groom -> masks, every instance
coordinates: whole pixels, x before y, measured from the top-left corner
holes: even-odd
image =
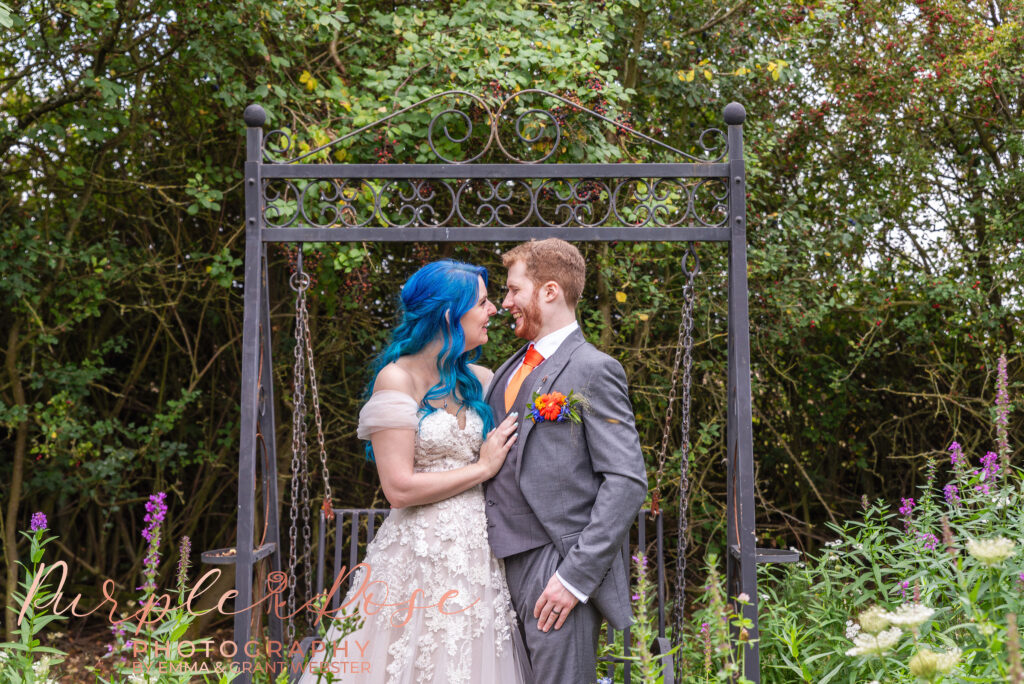
[[[558,239],[525,242],[504,254],[508,291],[501,306],[513,315],[516,336],[528,343],[497,370],[486,395],[497,422],[515,410],[521,417],[519,437],[498,474],[484,485],[489,541],[495,556],[504,560],[508,585],[537,684],[583,684],[595,681],[598,636],[602,618],[618,630],[631,624],[628,563],[623,544],[647,493],[646,473],[622,365],[584,340],[574,311],[585,283],[585,261],[575,246]],[[585,401],[579,411],[582,423],[545,421],[534,423],[529,408],[534,394],[572,391]]]

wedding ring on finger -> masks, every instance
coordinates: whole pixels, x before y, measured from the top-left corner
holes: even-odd
[[[552,612],[556,615],[558,615],[561,613],[561,609],[557,607],[553,609],[552,608]]]

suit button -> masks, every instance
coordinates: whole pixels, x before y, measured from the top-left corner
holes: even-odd
[[[491,506],[495,505],[495,502],[492,500],[487,500],[487,505]]]
[[[488,527],[490,527],[492,528],[496,526],[496,524],[492,522],[488,522]]]

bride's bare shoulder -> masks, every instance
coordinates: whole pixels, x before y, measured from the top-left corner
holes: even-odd
[[[415,396],[415,380],[412,374],[398,364],[393,362],[382,368],[378,374],[374,383],[374,393],[383,390],[392,390],[402,392],[411,396]]]

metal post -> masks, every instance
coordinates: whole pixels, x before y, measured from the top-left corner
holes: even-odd
[[[743,675],[749,680],[759,683],[759,662],[756,575],[757,552],[755,530],[749,332],[745,198],[746,192],[742,129],[746,114],[743,106],[735,102],[725,106],[724,117],[728,125],[729,183],[729,307],[727,467],[728,491],[727,511],[728,521],[727,588],[730,599],[745,593],[750,603],[741,612],[754,625],[749,630],[734,630],[734,638],[741,638],[746,631]]]
[[[242,357],[241,410],[238,509],[235,564],[236,584],[234,627],[235,655],[233,659],[240,671],[250,659],[244,647],[250,638],[253,572],[255,499],[256,424],[258,419],[257,388],[258,358],[260,349],[259,328],[262,288],[262,251],[259,182],[259,169],[262,145],[262,127],[266,119],[265,111],[258,105],[252,104],[245,109],[247,160],[245,164],[246,240],[244,271],[244,301]],[[252,673],[242,671],[234,681],[238,684],[251,684]]]
[[[275,406],[272,369],[272,331],[270,317],[268,281],[269,273],[266,258],[266,244],[261,246],[262,271],[261,276],[261,296],[262,360],[259,404],[260,408],[259,421],[266,451],[266,461],[263,467],[263,491],[266,513],[266,544],[273,545],[274,550],[270,558],[272,572],[282,572],[282,550],[280,542]],[[278,611],[272,607],[268,619],[269,637],[272,642],[283,643],[283,620],[278,615]],[[272,665],[283,667],[287,661],[282,650],[273,652]]]

